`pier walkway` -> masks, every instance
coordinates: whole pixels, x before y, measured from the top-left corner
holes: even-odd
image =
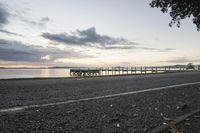
[[[122,75],[139,74],[158,73],[176,72],[188,71],[186,67],[98,67],[94,68],[90,67],[92,68],[71,68],[70,71],[70,76],[101,76],[118,75]]]

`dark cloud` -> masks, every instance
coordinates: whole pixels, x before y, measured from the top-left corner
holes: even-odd
[[[38,52],[36,49],[29,46],[24,45],[20,42],[15,41],[1,40],[0,41],[0,58],[1,60],[12,61],[35,61],[33,62],[40,60],[40,58],[42,55],[42,53]]]
[[[24,35],[16,33],[12,32],[6,30],[0,29],[0,32],[11,35],[20,36],[22,37]]]
[[[8,20],[9,15],[10,15],[8,11],[7,11],[2,3],[0,3],[0,27],[1,27],[6,24],[8,24],[9,21]]]
[[[48,22],[50,21],[50,18],[48,17],[43,17],[42,19],[41,17],[41,22],[45,22],[43,23]]]
[[[71,51],[58,50],[60,49],[50,47],[46,48],[40,47],[41,46],[26,45],[21,42],[15,41],[6,40],[0,39],[0,60],[9,61],[17,61],[36,62],[50,62],[57,60],[55,59],[64,58],[87,58],[92,57],[88,55],[84,55],[75,51],[69,50]],[[42,58],[48,55],[49,59]]]
[[[52,41],[57,42],[63,43],[67,45],[71,45],[86,46],[90,46],[94,47],[101,48],[109,49],[109,47],[118,48],[116,47],[123,48],[121,47],[125,48],[126,46],[129,48],[132,46],[137,45],[137,43],[126,40],[128,39],[121,38],[117,38],[111,37],[107,35],[101,35],[97,33],[95,27],[91,27],[91,28],[84,30],[75,30],[77,31],[70,33],[72,34],[64,33],[57,34],[47,33],[43,33],[42,36],[43,37]]]
[[[61,33],[57,34],[49,33],[44,33],[40,36],[57,43],[54,44],[61,43],[63,43],[67,45],[86,46],[109,50],[114,49],[123,50],[132,49],[136,49],[152,51],[161,52],[168,52],[174,50],[170,48],[163,49],[144,47],[140,47],[138,46],[139,44],[135,42],[130,41],[124,38],[117,38],[106,35],[101,35],[97,33],[95,27],[92,27],[85,30],[76,30],[76,31],[69,34],[67,33]]]

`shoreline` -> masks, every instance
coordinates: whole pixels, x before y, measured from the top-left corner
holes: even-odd
[[[71,76],[72,77],[68,76],[70,77],[32,77],[28,78],[30,77],[26,78],[10,78],[0,79],[0,81],[15,80],[32,80],[45,79],[43,80],[50,79],[70,79],[85,78],[96,78],[111,77],[119,77],[123,76],[121,77],[126,76],[138,76],[142,75],[140,76],[149,75],[156,75],[163,74],[176,73],[180,73],[195,72],[200,72],[197,70],[193,70],[195,71],[187,71],[177,72],[179,71],[175,72],[169,72],[153,73],[144,73],[132,74],[116,75],[109,75],[93,76],[81,76],[77,77],[79,76],[75,77]]]

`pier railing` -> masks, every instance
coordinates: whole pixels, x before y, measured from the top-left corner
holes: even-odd
[[[83,76],[99,76],[120,75],[126,75],[141,74],[158,73],[176,72],[179,72],[188,71],[186,67],[172,67],[166,66],[168,67],[99,67],[93,68],[95,67],[85,68],[71,68],[70,71],[70,76],[80,77]]]

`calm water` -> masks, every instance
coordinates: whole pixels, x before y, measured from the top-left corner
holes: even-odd
[[[4,79],[17,78],[28,78],[45,77],[67,77],[71,76],[69,74],[69,69],[0,69],[0,79]]]

